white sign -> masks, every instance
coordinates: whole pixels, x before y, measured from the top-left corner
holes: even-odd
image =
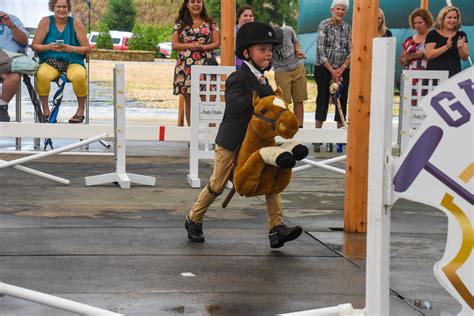
[[[403,198],[427,204],[442,210],[448,216],[448,234],[444,256],[434,267],[434,273],[439,281],[455,299],[461,303],[462,309],[459,315],[474,315],[474,228],[474,123],[474,68],[472,67],[446,81],[428,94],[421,102],[421,107],[426,114],[426,119],[420,127],[404,153],[395,163],[393,183],[394,189],[394,199]]]

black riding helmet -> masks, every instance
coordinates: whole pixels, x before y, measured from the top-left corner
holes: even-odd
[[[245,60],[243,53],[247,48],[253,45],[260,44],[273,44],[273,46],[281,44],[281,40],[278,40],[275,33],[273,28],[269,24],[257,21],[255,21],[246,23],[238,30],[236,38],[236,49],[235,54],[239,59]]]

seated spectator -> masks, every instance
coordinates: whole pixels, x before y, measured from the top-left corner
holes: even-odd
[[[272,64],[275,74],[275,79],[277,86],[281,88],[286,103],[293,103],[293,107],[294,113],[298,120],[300,127],[303,127],[304,111],[303,103],[308,99],[307,92],[307,86],[306,73],[303,60],[305,56],[304,52],[300,49],[300,44],[296,34],[292,28],[288,26],[278,27],[280,26],[274,26],[275,33],[281,44],[274,47],[273,51]]]
[[[32,47],[39,54],[40,60],[40,66],[37,73],[36,82],[36,88],[41,101],[45,120],[49,120],[50,110],[48,102],[51,81],[57,80],[62,72],[65,72],[68,80],[72,82],[73,89],[77,97],[78,107],[75,114],[69,121],[71,123],[81,123],[84,119],[85,104],[88,86],[84,59],[90,48],[84,26],[78,19],[69,16],[72,7],[71,0],[49,0],[49,8],[54,14],[50,16],[43,17],[39,23],[33,42]]]
[[[21,21],[16,16],[8,14],[0,10],[0,47],[6,50],[16,52],[23,52],[24,54],[27,46],[28,40],[26,31]],[[10,118],[8,112],[8,104],[15,95],[21,83],[21,78],[19,73],[1,73],[0,76],[2,82],[2,90],[0,96],[0,122],[9,122]]]

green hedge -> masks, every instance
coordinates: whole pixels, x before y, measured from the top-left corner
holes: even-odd
[[[133,36],[130,41],[130,49],[134,50],[138,50],[155,51],[155,56],[158,57],[160,56],[159,51],[157,47],[158,43],[163,42],[170,42],[173,30],[172,27],[159,27],[152,25],[143,25],[135,24],[132,32]]]

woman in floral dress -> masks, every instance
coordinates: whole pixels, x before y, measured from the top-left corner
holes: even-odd
[[[175,23],[172,38],[172,49],[178,52],[178,56],[174,74],[174,82],[173,87],[175,95],[183,95],[185,102],[185,115],[188,126],[190,124],[190,104],[191,82],[191,65],[214,65],[217,63],[213,51],[219,47],[220,43],[220,33],[216,21],[207,15],[206,9],[202,0],[184,0]]]

